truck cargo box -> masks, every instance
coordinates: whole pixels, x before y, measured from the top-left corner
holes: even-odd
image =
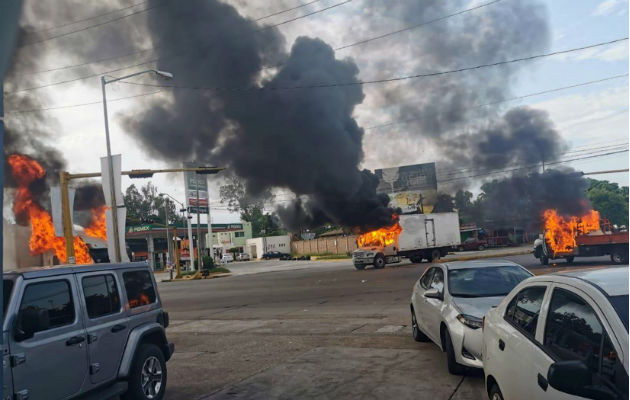
[[[405,214],[400,216],[399,223],[402,229],[398,239],[398,252],[406,252],[420,249],[446,247],[447,246],[455,246],[460,244],[460,230],[458,212],[450,212],[448,213],[418,214]]]

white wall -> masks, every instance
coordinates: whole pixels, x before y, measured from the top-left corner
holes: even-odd
[[[252,259],[254,258],[261,259],[263,254],[270,251],[277,251],[287,253],[291,253],[290,240],[290,235],[285,235],[283,236],[275,236],[249,239],[248,238],[244,249],[245,253],[249,254]],[[255,255],[253,250],[255,246]]]

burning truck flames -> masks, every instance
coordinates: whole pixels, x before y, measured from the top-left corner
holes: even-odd
[[[570,263],[576,256],[583,257],[610,255],[612,261],[617,264],[628,263],[628,231],[613,228],[607,220],[600,218],[600,214],[595,209],[578,216],[562,216],[554,209],[548,209],[543,212],[544,234],[542,240],[538,240],[535,246],[534,253],[535,257],[539,258],[542,265],[548,264],[550,260],[563,258]]]
[[[396,221],[393,225],[359,235],[357,239],[357,245],[361,247],[378,246],[383,247],[393,245],[397,242],[397,238],[402,231],[402,228],[398,221],[398,216],[394,215],[392,219]]]
[[[64,238],[55,236],[54,228],[51,215],[43,207],[38,204],[29,187],[35,182],[44,178],[46,174],[45,169],[36,161],[25,155],[17,154],[12,154],[7,159],[12,177],[16,180],[17,185],[13,209],[17,221],[28,221],[31,227],[31,236],[29,242],[29,248],[32,255],[39,255],[49,251],[54,252],[55,256],[63,263],[67,262],[67,257]],[[106,239],[105,219],[105,207],[102,206],[92,210],[92,219],[90,225],[84,229],[87,235],[98,238]],[[75,235],[74,240],[75,255],[77,264],[89,264],[93,262],[87,244],[79,237]]]

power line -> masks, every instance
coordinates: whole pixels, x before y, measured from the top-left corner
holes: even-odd
[[[119,54],[81,63],[49,68],[42,70],[18,73],[16,76],[21,76],[32,75],[79,67],[126,57],[159,49],[162,46],[154,46],[144,49],[131,51],[123,54]],[[322,0],[314,0],[307,3],[297,6],[275,12],[271,14],[256,18],[254,21],[258,21],[289,12],[321,1]],[[140,6],[141,3],[135,4]]]
[[[140,5],[148,3],[148,1],[142,1],[142,2],[111,11],[102,14],[73,21],[69,22],[53,27],[47,28],[31,31],[27,31],[27,34],[33,34],[53,30],[72,25],[94,19],[97,19],[108,15],[126,10]]]
[[[128,14],[121,16],[115,18],[107,21],[84,27],[76,30],[70,31],[44,38],[43,39],[23,44],[18,46],[18,48],[22,48],[36,44],[47,42],[54,39],[67,36],[84,31],[95,28],[103,26],[123,19],[131,16],[140,14],[161,6],[161,4],[148,7],[142,10],[138,10]]]
[[[497,101],[476,105],[474,105],[466,109],[474,109],[523,99],[569,89],[598,83],[623,77],[628,77],[629,73],[626,73],[596,80],[584,82],[567,86],[551,89],[519,96]],[[420,116],[420,117],[408,119],[400,121],[393,121],[364,128],[365,130],[369,130],[379,128],[415,121],[424,118],[424,116]]]
[[[254,21],[259,21],[265,19],[285,13],[301,8],[305,7],[307,6],[322,1],[320,0],[314,0],[309,2],[308,2],[294,7],[283,10],[261,17],[254,19]]]
[[[42,85],[19,89],[9,92],[4,93],[8,95],[33,90],[40,89],[57,85],[73,82],[103,75],[123,70],[148,64],[158,61],[172,58],[183,53],[179,52],[180,53],[174,53],[166,57],[160,57],[149,60],[131,65],[129,65],[114,69],[91,74]],[[278,24],[267,25],[259,29],[252,31],[255,32],[262,31],[286,24],[301,19],[309,17],[316,14],[321,13],[351,2],[353,0],[346,0],[327,7],[293,18],[277,23]],[[139,51],[142,52],[147,51],[148,49]],[[208,47],[203,45],[202,49]],[[155,48],[149,50],[155,50]]]
[[[531,97],[577,87],[589,85],[622,77],[627,77],[628,73],[600,79],[547,90],[524,95],[500,101],[474,106],[470,109],[486,106],[498,104],[505,102]],[[102,104],[102,101],[97,101],[73,104],[57,106],[51,106],[47,107],[21,110],[8,110],[4,113],[26,113],[40,111],[47,111],[59,109],[65,109],[69,108],[87,106],[95,104]],[[371,126],[363,129],[368,130],[408,122],[419,119],[422,117],[401,121],[395,121],[384,124]],[[141,94],[117,98],[116,100],[122,100],[128,98],[136,98],[162,92],[165,90],[159,90]]]
[[[260,87],[243,87],[239,88],[221,87],[188,86],[170,85],[163,85],[125,81],[120,82],[133,85],[192,90],[202,90],[225,91],[235,92],[250,91],[261,91],[310,89],[353,86],[360,85],[388,83],[414,79],[439,76],[503,65],[526,61],[579,51],[608,45],[619,42],[628,40],[628,36],[614,40],[570,49],[534,55],[508,60],[449,70],[435,72],[401,76],[381,79],[369,80],[360,80],[347,82],[325,83],[305,85]]]
[[[414,25],[398,30],[387,33],[370,38],[362,40],[335,48],[336,51],[342,50],[351,47],[363,44],[380,39],[400,33],[418,28],[424,26],[447,19],[456,16],[488,6],[503,1],[501,0],[495,0],[471,8],[459,11],[455,13],[444,16],[431,20]]]
[[[595,147],[585,150],[577,150],[580,152],[587,152],[583,154],[577,154],[574,152],[568,151],[561,154],[566,156],[567,155],[572,154],[576,156],[582,156],[598,154],[604,152],[615,151],[627,148],[628,144],[626,144],[614,146],[614,147],[609,146]],[[482,170],[474,168],[470,168],[468,169],[452,169],[444,170],[440,171],[438,175],[442,177],[449,177],[460,174],[464,173],[473,172],[490,172],[495,170],[490,169]],[[529,164],[528,168],[535,168],[540,167],[540,162],[533,164]]]
[[[532,164],[532,165],[500,170],[496,170],[492,172],[488,172],[472,175],[462,177],[458,177],[442,180],[438,180],[438,182],[447,182],[465,179],[475,178],[475,177],[491,175],[512,172],[525,169],[538,168],[540,167],[540,164]],[[553,161],[546,163],[546,165],[554,165],[576,161],[580,160],[601,157],[616,154],[627,152],[630,150],[626,149],[624,150],[614,151],[601,154],[579,157],[565,160]]]

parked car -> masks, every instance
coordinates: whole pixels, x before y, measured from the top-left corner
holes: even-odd
[[[483,350],[486,387],[489,397],[494,400],[591,398],[600,399],[628,399],[628,310],[628,267],[611,268],[544,275],[528,279],[517,286],[498,307],[488,312],[483,323]]]
[[[237,256],[237,261],[249,261],[250,259],[250,258],[249,254],[245,253],[242,253]]]
[[[271,252],[264,253],[262,257],[262,258],[266,260],[273,259],[290,259],[290,254],[284,253],[277,251],[269,251]]]
[[[120,395],[122,399],[163,399],[167,380],[166,363],[174,352],[174,345],[166,340],[165,329],[169,323],[168,313],[164,312],[152,271],[146,263],[123,263],[24,269],[5,273],[3,282],[5,318],[3,324],[6,339],[1,347],[5,356],[3,385],[5,397],[15,399],[32,399],[109,398]]]
[[[221,261],[222,263],[226,263],[233,262],[234,260],[234,256],[230,253],[226,253],[222,255]]]
[[[412,332],[415,340],[420,342],[432,340],[441,350],[446,352],[448,369],[451,374],[461,374],[465,367],[482,368],[482,334],[481,329],[483,315],[492,307],[497,305],[520,282],[533,275],[520,265],[507,261],[460,261],[434,265],[427,269],[414,286],[411,301]]]
[[[465,240],[457,247],[458,251],[473,250],[477,250],[481,251],[487,248],[489,246],[488,245],[487,241],[474,238],[475,237],[470,237]]]

